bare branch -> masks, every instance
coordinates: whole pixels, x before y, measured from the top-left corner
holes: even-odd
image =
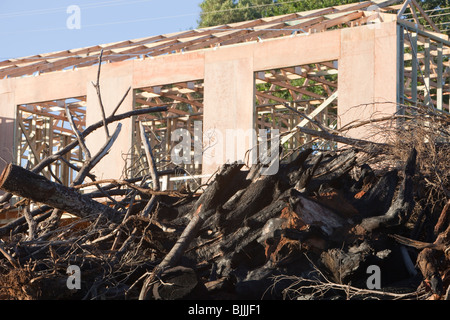
[[[106,120],[105,110],[102,99],[100,87],[100,75],[102,60],[103,52],[103,48],[99,56],[98,66],[97,79],[95,85],[93,82],[93,85],[95,88],[97,92],[98,100],[102,115],[104,130],[105,128],[106,137],[109,138],[109,131]]]

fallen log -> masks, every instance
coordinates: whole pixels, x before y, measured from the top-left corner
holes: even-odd
[[[344,177],[353,169],[356,164],[356,160],[358,152],[357,149],[349,149],[340,153],[334,154],[323,155],[320,160],[320,165],[314,171],[314,176],[309,180],[307,190],[310,192],[319,190],[324,185],[330,186],[341,183]],[[312,161],[317,160],[319,159],[312,159]],[[314,163],[310,165],[314,167]]]
[[[274,189],[276,185],[276,177],[273,175],[269,175],[265,176],[262,176],[247,187],[245,191],[237,203],[235,208],[227,213],[218,215],[217,227],[227,233],[233,230],[237,230],[245,218],[250,216],[259,211],[267,205],[268,205],[273,201]]]
[[[413,184],[413,179],[415,171],[417,152],[415,148],[413,148],[408,157],[404,170],[404,177],[397,197],[388,210],[384,215],[365,218],[360,225],[356,227],[357,232],[370,232],[383,225],[386,226],[398,225],[405,221],[409,216],[414,207]]]
[[[82,218],[93,216],[102,215],[112,220],[117,215],[116,211],[109,207],[93,200],[89,197],[83,195],[79,193],[74,189],[51,181],[42,176],[16,165],[8,164],[0,176],[0,189],[18,196],[30,199],[35,202],[44,204],[54,208],[62,210]]]

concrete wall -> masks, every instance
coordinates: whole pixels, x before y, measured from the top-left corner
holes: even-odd
[[[322,61],[339,60],[339,108],[340,126],[356,119],[368,118],[373,111],[395,112],[393,105],[381,104],[376,102],[396,102],[396,21],[381,24],[376,28],[365,26],[269,40],[163,56],[141,60],[133,60],[102,65],[101,90],[107,115],[112,110],[130,85],[133,89],[193,80],[204,79],[204,132],[210,129],[223,132],[229,129],[249,130],[254,128],[254,72],[274,68],[293,66]],[[11,124],[15,116],[15,106],[20,104],[87,95],[87,125],[102,120],[96,93],[91,83],[96,81],[97,65],[73,71],[58,72],[32,77],[0,80],[0,104],[1,134],[0,155],[8,161],[13,145],[13,128]],[[123,125],[118,141],[108,156],[100,162],[95,172],[99,178],[120,178],[124,165],[123,154],[129,152],[131,145],[131,119],[122,121]],[[203,160],[205,173],[211,173],[216,170],[219,162],[234,159],[216,158],[221,154],[209,150]],[[104,129],[100,129],[88,137],[87,142],[93,154],[105,143]],[[133,100],[131,92],[118,112],[124,112],[133,108]],[[358,104],[371,104],[363,108],[352,108]],[[362,138],[363,133],[355,131],[350,133]],[[110,127],[111,135],[117,125],[113,123]],[[242,146],[245,150],[250,144]],[[0,169],[5,165],[0,162]]]
[[[14,135],[15,130],[14,130],[16,114],[16,111],[14,107],[15,99],[15,85],[14,81],[0,81],[0,158],[0,171],[3,171],[7,163],[12,162],[14,159],[13,151]]]

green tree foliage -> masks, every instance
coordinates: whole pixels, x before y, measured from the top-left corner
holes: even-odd
[[[273,8],[273,15],[278,15],[296,12],[300,12],[305,11],[329,7],[341,5],[353,3],[360,2],[360,0],[326,0],[318,1],[314,0],[298,1],[293,2],[290,0],[279,0],[275,2],[278,4]]]
[[[427,12],[427,14],[441,31],[447,33],[450,27],[450,0],[428,0],[424,1],[422,0],[417,1],[422,8]],[[424,21],[420,21],[424,24],[428,24]]]
[[[440,8],[445,8],[450,6],[450,1],[448,0],[429,0],[423,1],[425,0],[420,0],[418,1],[417,1],[421,7],[425,10],[428,10]]]
[[[204,0],[200,5],[202,10],[200,14],[199,27],[206,27],[231,23],[249,20],[257,19],[270,14],[267,10],[270,10],[270,6],[266,5],[273,4],[273,0],[242,0],[238,1],[228,0]]]
[[[198,20],[199,27],[206,27],[256,19],[266,17],[311,10],[352,3],[360,2],[360,0],[301,0],[297,1],[289,0],[205,0],[200,4],[201,10],[199,22]],[[423,9],[431,16],[433,21],[442,30],[450,28],[450,0],[416,0]],[[429,11],[434,9],[436,11]],[[426,22],[421,20],[422,23]]]
[[[359,0],[324,0],[320,1],[314,0],[301,0],[299,1],[285,0],[205,0],[200,4],[201,10],[199,22],[198,20],[199,27],[206,27],[256,19],[264,17],[273,16],[289,13],[304,11],[321,8],[351,3],[359,2]]]

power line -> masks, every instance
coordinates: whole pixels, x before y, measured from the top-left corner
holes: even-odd
[[[37,15],[60,12],[60,11],[64,11],[68,8],[67,7],[60,7],[43,9],[39,9],[27,11],[23,11],[8,13],[4,13],[0,14],[0,18],[6,18],[26,16],[33,15]],[[280,2],[275,2],[268,4],[255,5],[246,7],[237,7],[228,9],[218,10],[214,10],[202,12],[200,14],[220,13],[241,10],[246,10],[255,8],[259,8],[273,6],[280,6],[305,1],[303,0],[298,0],[294,1]],[[119,0],[111,0],[113,1],[108,1],[79,5],[83,9],[89,9],[93,8],[114,6],[123,5],[129,5],[131,4],[151,1],[153,0],[137,0],[133,1]],[[438,11],[442,10],[449,9],[450,7],[441,8],[425,10],[425,12]],[[405,15],[409,15],[412,13],[405,13]],[[191,15],[198,14],[196,13],[192,13]]]
[[[67,6],[65,7],[58,7],[54,8],[40,9],[0,14],[0,18],[6,18],[26,16],[33,15],[39,15],[43,14],[54,13],[67,10]],[[137,0],[133,1],[119,0],[114,0],[112,1],[108,1],[88,4],[84,5],[80,5],[80,8],[85,9],[122,5],[129,5],[131,4],[151,1],[153,0]],[[297,0],[295,1],[281,2],[276,2],[269,4],[256,5],[245,7],[240,8],[240,7],[233,8],[220,10],[214,10],[203,12],[201,14],[218,13],[231,11],[242,10],[246,10],[256,8],[271,6],[280,6],[293,3],[305,1],[303,0]],[[191,15],[198,14],[196,13],[192,13]]]
[[[195,13],[187,13],[178,15],[164,16],[149,18],[136,19],[90,24],[83,24],[81,28],[86,28],[106,26],[131,23],[152,21],[179,18],[197,15],[200,14],[196,11]],[[304,0],[298,0],[294,1],[278,2],[256,5],[239,8],[241,7],[219,10],[214,10],[203,12],[199,15],[205,14],[229,12],[239,10],[246,10],[254,8],[260,8],[272,6],[281,6],[294,3],[302,2]],[[153,0],[137,0],[133,1],[116,0],[112,1],[106,1],[88,4],[82,6],[83,9],[88,8],[94,8],[120,5],[147,2]],[[26,15],[51,13],[67,9],[67,7],[61,7],[57,8],[52,8],[19,12],[3,14],[0,14],[0,18],[5,17],[21,16]],[[1,35],[6,35],[22,33],[56,31],[66,30],[66,27],[61,27],[57,28],[46,28],[29,30],[25,30],[9,32],[0,32]],[[432,9],[426,11],[443,10],[450,8],[450,6],[446,8]]]
[[[152,21],[170,19],[179,18],[197,15],[200,13],[196,12],[194,13],[189,13],[177,15],[148,18],[126,20],[109,22],[92,24],[83,24],[82,27],[83,28],[97,27],[131,23]],[[278,5],[282,5],[294,3],[304,1],[302,0],[298,0],[294,1],[290,1],[281,3],[276,3],[260,5],[256,5],[247,7],[239,8],[235,8],[220,10],[214,10],[205,12],[200,14],[219,13],[232,11],[239,10],[247,10],[251,8],[257,8]],[[33,32],[38,32],[57,31],[66,30],[66,27],[61,27],[57,28],[48,28],[5,32],[0,32],[1,35],[7,35],[24,33]],[[104,6],[108,6],[99,4],[107,4],[113,2],[115,6],[117,1],[108,1],[95,4],[95,3],[90,5],[89,8]],[[150,1],[152,0],[139,0],[134,2],[127,1],[126,5],[127,4],[141,2]],[[54,9],[47,9],[50,10],[59,10],[62,8],[56,8]],[[28,15],[35,11],[30,11],[27,13]]]
[[[189,16],[196,15],[199,13],[188,13],[186,14],[177,15],[171,16],[159,17],[149,18],[135,19],[123,21],[119,21],[107,23],[93,24],[87,25],[84,27],[91,27],[111,25],[119,24],[123,24],[136,22],[140,22],[169,19]],[[199,14],[220,13],[238,10],[246,10],[254,8],[266,7],[269,6],[288,4],[305,1],[303,0],[297,0],[295,1],[283,2],[281,3],[275,2],[271,4],[257,5],[239,8],[235,8],[220,10],[216,10],[204,12]]]
[[[106,26],[121,24],[133,23],[140,22],[144,22],[160,20],[180,18],[190,16],[197,15],[197,13],[188,13],[186,14],[168,16],[148,18],[136,19],[117,21],[101,23],[91,24],[84,24],[80,27],[83,29],[86,28]],[[3,32],[0,32],[0,35],[8,35],[24,33],[37,32],[56,31],[67,30],[67,27],[58,27],[56,28],[45,28],[39,29],[23,30]]]

